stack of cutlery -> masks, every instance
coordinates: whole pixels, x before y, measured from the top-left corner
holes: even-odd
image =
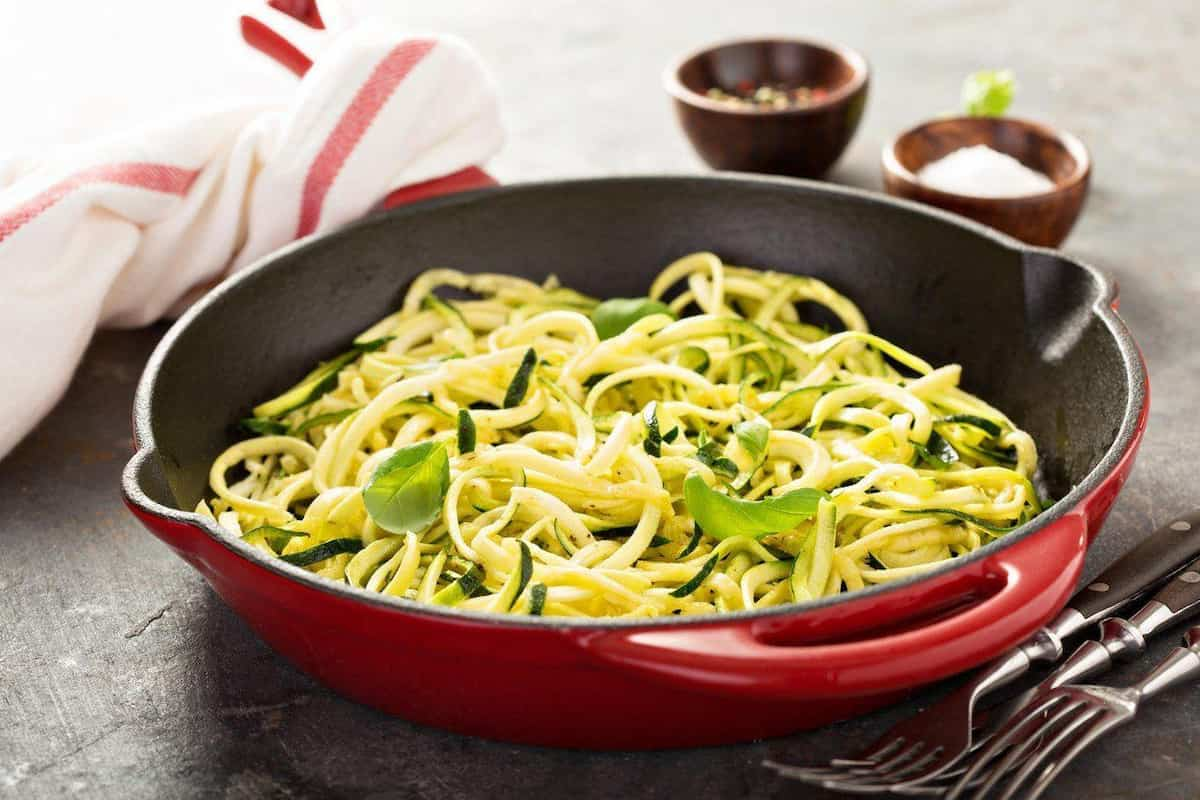
[[[1022,644],[990,664],[943,700],[897,725],[862,752],[818,766],[804,767],[764,762],[785,777],[849,793],[944,797],[948,799],[1038,798],[1065,767],[1093,741],[1133,719],[1140,705],[1163,691],[1200,678],[1200,624],[1187,631],[1183,642],[1138,682],[1123,688],[1081,683],[1108,670],[1118,660],[1134,658],[1144,652],[1148,638],[1200,615],[1200,511],[1171,520],[1075,595],[1059,615]],[[1057,663],[1065,653],[1065,640],[1098,624],[1098,638],[1085,641],[1049,676],[1005,702],[991,702],[999,688],[1017,681],[1039,663]],[[1142,601],[1133,614],[1117,615]]]

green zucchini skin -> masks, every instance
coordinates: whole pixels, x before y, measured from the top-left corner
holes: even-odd
[[[694,524],[694,531],[690,540],[686,546],[675,558],[677,561],[685,558],[693,552],[701,542],[703,536],[703,532],[699,524]]]
[[[661,457],[663,440],[657,415],[657,405],[656,401],[652,401],[644,408],[643,417],[647,431],[646,437],[643,443],[643,448],[648,455],[655,457]]]
[[[337,375],[339,371],[365,353],[372,352],[385,346],[391,337],[360,343],[356,343],[352,349],[319,366],[311,372],[296,385],[282,394],[255,407],[253,413],[254,418],[267,419],[279,417],[316,400],[337,385]]]
[[[532,616],[540,616],[543,614],[548,591],[546,585],[541,583],[534,583],[530,590],[530,605],[529,614]]]
[[[306,420],[295,427],[290,431],[290,435],[294,436],[298,436],[312,429],[326,425],[335,424],[347,418],[360,409],[356,408],[350,408],[318,415]]]
[[[503,405],[505,409],[516,407],[522,403],[527,393],[532,373],[537,361],[537,354],[533,348],[528,348],[506,391]]]
[[[460,453],[469,453],[474,452],[476,445],[476,427],[468,409],[459,409],[457,418],[458,428],[458,445]]]
[[[478,565],[472,564],[465,574],[452,584],[444,588],[435,594],[431,600],[432,604],[450,607],[458,604],[472,595],[482,585],[483,575]]]
[[[336,555],[347,553],[356,553],[364,547],[361,539],[341,538],[327,541],[305,550],[290,554],[280,556],[281,560],[296,566],[306,567]]]
[[[710,367],[710,358],[708,352],[702,348],[692,345],[682,349],[677,357],[676,363],[681,367],[700,373],[704,373]]]
[[[288,530],[274,526],[266,525],[252,529],[241,536],[242,540],[254,546],[264,544],[272,550],[275,554],[279,554],[292,538],[301,537],[308,537],[306,533]]]
[[[683,598],[688,596],[698,589],[712,572],[720,558],[720,554],[715,554],[707,560],[694,577],[676,589],[669,593],[672,597],[679,598]]]

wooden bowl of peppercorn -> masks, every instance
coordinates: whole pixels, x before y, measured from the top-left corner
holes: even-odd
[[[867,97],[870,70],[865,59],[855,51],[839,45],[799,39],[758,39],[723,43],[685,55],[665,70],[664,83],[684,132],[700,157],[713,168],[812,177],[823,176],[841,155],[859,125]]]

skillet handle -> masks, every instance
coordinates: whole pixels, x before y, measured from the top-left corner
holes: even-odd
[[[779,643],[779,635],[765,633],[761,620],[734,621],[701,627],[619,629],[600,632],[582,639],[582,646],[596,657],[620,668],[701,692],[724,695],[739,694],[767,700],[864,696],[913,688],[962,671],[1004,651],[1024,640],[1064,606],[1082,569],[1087,542],[1086,521],[1081,513],[1071,513],[983,561],[976,577],[981,587],[1000,583],[998,591],[960,613],[914,629],[846,642],[791,645]],[[897,589],[894,604],[898,616],[905,605],[904,589]]]
[[[478,166],[470,166],[452,174],[396,189],[383,200],[381,207],[386,210],[405,204],[442,195],[497,186],[498,182]],[[312,66],[312,59],[286,37],[261,20],[249,15],[242,15],[239,20],[241,35],[248,45],[266,55],[299,77],[303,77]],[[268,0],[267,5],[313,29],[324,29],[325,25],[314,0]]]
[[[381,204],[382,209],[387,210],[402,205],[443,195],[479,189],[491,188],[500,185],[493,177],[479,167],[472,166],[446,176],[396,189],[387,196]]]
[[[170,547],[181,557],[208,578],[214,573],[205,556],[216,541],[193,521],[179,519],[184,513],[164,505],[158,498],[174,500],[160,463],[160,456],[153,448],[141,447],[125,466],[122,476],[123,499],[130,510],[148,530]]]

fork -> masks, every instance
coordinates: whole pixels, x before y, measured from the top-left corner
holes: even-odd
[[[1015,769],[998,800],[1011,800],[1027,781],[1033,780],[1028,792],[1022,795],[1027,800],[1036,800],[1070,762],[1093,742],[1110,731],[1131,721],[1144,701],[1171,687],[1200,678],[1200,626],[1195,626],[1185,634],[1183,647],[1178,647],[1142,680],[1126,688],[1086,685],[1062,686],[1043,696],[1040,701],[1026,708],[1015,731],[1009,756]],[[982,798],[998,786],[1008,773],[1001,763],[977,788],[971,797]],[[970,774],[969,770],[960,786],[955,786],[946,797],[951,800],[962,797]]]
[[[1026,673],[1038,661],[1054,663],[1063,655],[1062,640],[1097,622],[1141,596],[1200,554],[1200,510],[1169,522],[1133,549],[1072,598],[1068,606],[1051,622],[938,703],[889,729],[882,737],[855,756],[832,759],[827,766],[800,767],[765,760],[763,764],[783,776],[831,788],[858,793],[879,793],[904,789],[916,795],[916,787],[945,775],[986,738],[988,721],[1007,716],[982,714],[977,707],[981,698]]]
[[[1108,669],[1116,658],[1125,658],[1144,652],[1147,638],[1170,625],[1189,619],[1200,613],[1200,558],[1177,575],[1137,612],[1128,619],[1110,618],[1102,623],[1102,635],[1099,640],[1084,642],[1059,669],[1036,686],[1029,699],[974,757],[950,796],[961,794],[967,783],[975,782],[990,771],[987,783],[995,784],[1003,774],[1019,765],[1030,749],[1033,740],[1025,736],[1039,713],[1033,709],[1045,709],[1045,699],[1056,695],[1060,687],[1077,682]]]

